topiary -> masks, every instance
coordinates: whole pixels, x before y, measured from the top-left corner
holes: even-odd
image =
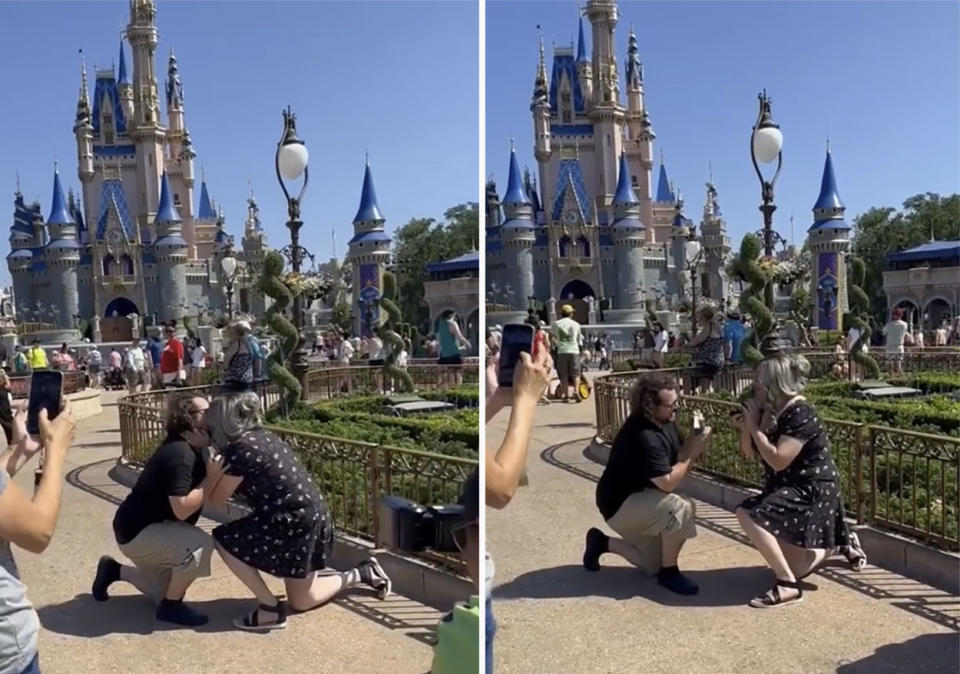
[[[760,240],[751,233],[742,238],[740,253],[731,264],[731,269],[737,277],[744,279],[749,284],[740,294],[740,310],[742,314],[751,316],[753,324],[741,347],[744,362],[752,368],[764,358],[760,349],[764,341],[773,334],[776,328],[776,322],[771,308],[767,307],[763,299],[766,286],[772,282],[772,271],[760,264],[761,245]]]
[[[292,322],[285,317],[283,311],[293,302],[293,293],[282,279],[284,260],[280,253],[269,251],[263,259],[263,267],[258,288],[274,301],[264,316],[265,322],[275,334],[279,336],[281,341],[277,348],[269,355],[267,362],[270,379],[284,391],[283,398],[286,410],[292,410],[300,400],[303,392],[301,384],[286,366],[298,347],[300,339],[296,328]]]
[[[393,379],[402,391],[413,391],[413,380],[407,371],[395,365],[397,358],[405,345],[402,336],[394,329],[401,323],[401,313],[395,302],[397,293],[396,278],[392,272],[383,272],[383,290],[380,300],[380,309],[386,313],[386,319],[376,330],[385,347],[385,355],[383,369],[385,376]]]
[[[864,261],[858,257],[850,257],[847,277],[848,293],[850,311],[847,318],[849,326],[860,331],[860,337],[850,350],[851,359],[863,368],[868,377],[875,379],[880,377],[880,368],[876,361],[871,356],[864,352],[865,347],[869,344],[869,338],[872,332],[873,320],[870,314],[870,303],[868,297],[862,288],[866,274],[866,267]]]

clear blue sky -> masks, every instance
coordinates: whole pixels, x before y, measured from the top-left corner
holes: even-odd
[[[478,7],[469,2],[168,2],[158,2],[158,42],[156,68],[162,92],[170,43],[174,45],[184,89],[186,122],[200,163],[204,164],[211,196],[224,207],[229,232],[242,236],[248,178],[252,182],[271,245],[279,247],[290,239],[283,224],[287,212],[274,170],[274,152],[284,126],[280,112],[289,103],[298,115],[298,131],[310,150],[310,183],[303,204],[303,242],[323,261],[332,256],[331,227],[336,227],[338,255],[345,254],[360,196],[366,149],[369,153],[379,200],[389,231],[414,217],[441,217],[449,206],[478,199]],[[0,2],[0,66],[7,96],[0,110],[0,213],[7,228],[12,222],[15,173],[19,169],[26,198],[39,197],[46,216],[50,206],[54,157],[59,159],[66,186],[80,186],[76,173],[76,145],[72,131],[80,78],[78,49],[83,48],[91,81],[94,64],[102,69],[118,59],[120,25],[129,22],[128,2],[5,2]],[[4,263],[1,277],[10,279]]]
[[[871,206],[900,206],[904,198],[927,191],[949,194],[960,191],[960,5],[954,1],[911,0],[904,2],[620,2],[621,17],[615,37],[621,81],[631,21],[637,33],[639,50],[645,67],[645,97],[656,135],[655,152],[664,149],[668,174],[684,195],[687,216],[700,221],[708,162],[712,162],[721,207],[736,248],[742,235],[762,227],[759,184],[751,163],[748,138],[757,115],[757,93],[765,87],[773,100],[773,115],[784,135],[784,170],[776,187],[774,225],[789,239],[791,211],[795,216],[795,237],[799,245],[811,221],[823,168],[826,138],[829,134],[840,194],[847,207],[848,221]],[[550,73],[551,42],[565,46],[577,35],[577,2],[494,2],[487,3],[486,126],[486,172],[495,174],[501,195],[505,187],[511,133],[524,161],[533,168],[530,103],[537,60],[537,24],[542,25]],[[584,21],[590,53],[589,22]]]

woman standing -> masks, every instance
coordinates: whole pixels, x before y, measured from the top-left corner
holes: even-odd
[[[813,407],[802,395],[811,366],[804,357],[780,354],[765,359],[758,365],[755,376],[755,397],[739,421],[741,450],[748,459],[758,453],[764,464],[767,480],[762,492],[743,501],[735,513],[745,532],[775,574],[776,582],[772,589],[748,602],[752,607],[767,608],[802,601],[802,592],[799,581],[813,573],[834,552],[844,553],[855,570],[861,570],[867,561],[856,534],[849,532],[837,483],[838,472],[830,454],[827,434]]]
[[[686,346],[695,350],[692,363],[693,367],[692,375],[694,391],[706,394],[712,393],[713,379],[725,363],[724,342],[721,329],[716,320],[717,316],[712,306],[707,305],[700,308],[697,313],[700,323],[700,329]]]
[[[223,454],[224,472],[210,496],[211,503],[223,503],[235,494],[241,495],[252,514],[218,527],[212,531],[217,549],[230,570],[248,587],[258,600],[258,608],[233,622],[235,627],[245,630],[271,630],[285,627],[287,606],[298,612],[307,611],[325,604],[342,591],[362,583],[376,590],[380,599],[385,599],[391,591],[391,581],[373,556],[345,573],[324,573],[334,531],[332,518],[324,499],[296,454],[277,436],[261,427],[259,398],[253,391],[223,395],[212,402],[207,419],[213,445]],[[287,601],[281,603],[262,580],[261,572],[284,579]]]
[[[255,365],[259,362],[255,342],[250,338],[251,326],[245,321],[239,321],[228,327],[228,341],[223,354],[224,371],[223,380],[226,384],[245,386],[252,385],[255,379]]]
[[[439,343],[439,365],[458,366],[463,363],[461,349],[471,349],[471,344],[463,335],[457,322],[455,312],[451,310],[445,310],[437,321],[436,330]],[[456,371],[449,374],[441,373],[441,382],[445,381],[447,385],[459,385],[462,380],[462,373]]]
[[[193,386],[199,386],[203,384],[203,375],[206,365],[207,351],[199,338],[192,340],[191,363],[191,377]]]

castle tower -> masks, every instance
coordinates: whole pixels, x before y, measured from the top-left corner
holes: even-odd
[[[57,326],[61,328],[75,328],[75,318],[79,313],[79,296],[77,274],[77,269],[80,259],[80,246],[78,241],[76,224],[67,206],[60,180],[58,170],[55,170],[52,202],[47,224],[51,242],[46,246],[45,253],[49,280],[54,293],[53,302],[57,309]]]
[[[639,199],[641,212],[641,219],[646,226],[644,233],[646,243],[653,243],[655,234],[653,211],[652,170],[653,166],[653,142],[656,137],[643,99],[643,67],[639,54],[636,35],[631,27],[628,43],[628,53],[625,65],[627,91],[626,136],[624,140],[624,148],[629,161],[628,165],[634,167],[634,172],[631,177],[633,188]]]
[[[613,107],[619,105],[619,82],[617,72],[614,32],[619,19],[619,12],[615,0],[588,0],[585,11],[592,27],[592,98],[595,107]]]
[[[174,205],[168,175],[164,172],[161,178],[160,200],[154,221],[157,237],[153,244],[160,298],[159,314],[162,321],[176,320],[181,323],[187,307],[187,290],[186,267],[189,247],[182,235],[182,226],[180,216]]]
[[[265,296],[256,290],[264,256],[268,246],[267,236],[262,228],[258,206],[252,190],[247,201],[247,217],[244,224],[244,234],[241,242],[243,262],[247,272],[246,277],[249,283],[249,287],[240,289],[241,297],[241,308],[247,304],[251,313],[257,316],[263,315],[267,308]]]
[[[823,330],[842,330],[842,317],[849,309],[847,286],[846,256],[850,249],[850,225],[843,220],[845,208],[839,196],[830,149],[828,144],[819,197],[813,208],[814,222],[808,231],[808,242],[812,256],[812,268],[811,295],[815,304],[811,325]]]
[[[348,259],[352,262],[353,276],[355,320],[354,333],[364,337],[370,336],[382,323],[378,302],[383,294],[383,274],[390,261],[390,238],[384,230],[385,219],[379,208],[370,166],[367,160],[364,176],[360,202],[353,224],[355,232],[348,245]]]
[[[706,185],[706,197],[701,224],[701,234],[704,253],[704,282],[701,294],[718,302],[722,307],[727,299],[728,289],[725,262],[730,252],[730,242],[726,232],[726,226],[721,214],[717,199],[717,191],[711,176]]]
[[[132,0],[130,4],[130,22],[126,30],[126,37],[131,46],[133,58],[133,95],[134,113],[128,120],[129,133],[135,147],[136,165],[137,213],[138,228],[143,229],[151,222],[151,213],[159,211],[159,201],[160,175],[166,170],[164,149],[165,129],[161,126],[157,78],[155,74],[154,57],[157,43],[156,8],[154,0]]]
[[[675,193],[673,186],[668,177],[662,149],[660,155],[660,166],[658,176],[656,195],[653,201],[652,208],[655,221],[654,234],[653,238],[648,237],[648,241],[660,243],[670,242],[675,233],[673,227],[676,223],[676,216],[679,198]]]
[[[194,223],[196,245],[198,257],[203,258],[208,257],[212,252],[217,229],[220,225],[220,216],[210,196],[206,180],[205,170],[201,167],[201,187],[199,203]]]
[[[121,38],[119,50],[119,64],[117,80],[117,89],[119,98],[128,120],[134,118],[134,98],[133,85],[128,74],[124,44]]]
[[[587,55],[586,43],[584,33],[583,20],[582,15],[579,20],[578,33],[577,54],[575,63],[585,100],[592,104],[593,96],[593,67],[591,61]],[[541,50],[542,48],[542,39],[541,41]]]
[[[613,200],[614,212],[614,220],[611,230],[611,236],[615,249],[616,282],[615,299],[615,309],[628,310],[643,306],[643,271],[644,225],[640,218],[641,213],[640,202],[633,189],[626,154],[621,154],[617,190]]]
[[[549,158],[551,154],[550,108],[543,40],[542,34],[539,39],[539,58],[531,105],[533,116],[535,149],[534,154],[541,167]]]
[[[11,251],[7,256],[8,268],[12,277],[18,312],[28,320],[31,313],[36,307],[37,299],[33,291],[32,276],[33,266],[38,260],[34,253],[36,246],[36,231],[33,223],[38,220],[42,229],[44,225],[38,202],[28,206],[25,202],[18,181],[14,204],[14,216],[9,238]]]
[[[534,297],[534,279],[533,248],[536,242],[535,226],[533,220],[533,210],[524,189],[515,149],[511,147],[508,183],[502,202],[505,220],[500,228],[500,235],[506,267],[505,285],[509,284],[512,294],[507,297],[513,308],[526,308],[528,298]]]

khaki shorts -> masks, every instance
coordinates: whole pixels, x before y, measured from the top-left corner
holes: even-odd
[[[676,539],[685,540],[696,536],[695,516],[695,505],[691,500],[674,493],[666,493],[656,489],[646,489],[629,496],[619,509],[606,523],[622,538],[640,551],[643,559],[642,570],[653,575],[660,569],[662,562],[662,540],[669,537]]]
[[[213,538],[195,526],[182,522],[167,521],[146,526],[131,542],[119,545],[120,551],[133,562],[150,587],[149,596],[157,602],[164,598],[171,582],[175,577],[179,579],[188,578],[192,580],[210,575],[210,562],[213,549]]]

